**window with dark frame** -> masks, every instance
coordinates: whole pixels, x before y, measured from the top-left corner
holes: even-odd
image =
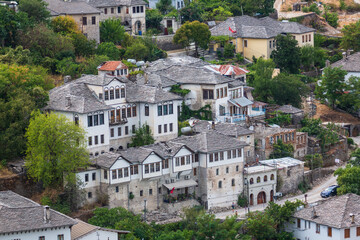
[[[115,90],[115,98],[118,99],[120,98],[120,90],[121,89],[117,88]]]
[[[149,106],[147,105],[145,105],[145,116],[149,116]]]
[[[89,182],[89,174],[85,174],[85,182]]]
[[[96,172],[92,173],[92,181],[96,181],[96,173],[94,173]]]
[[[107,8],[104,8],[104,14],[107,14]]]
[[[111,14],[114,14],[114,8],[111,8]]]
[[[82,17],[82,23],[83,25],[87,25],[87,17]]]
[[[121,127],[118,127],[118,136],[121,136],[121,131],[122,133],[121,128]]]
[[[350,238],[350,229],[344,229],[344,238]]]
[[[92,16],[92,25],[95,25],[96,23],[96,17],[94,16]]]
[[[167,124],[164,124],[164,133],[167,133]]]
[[[128,135],[129,134],[129,130],[128,126],[125,126],[125,135]]]
[[[104,170],[104,179],[107,179],[107,170]]]
[[[158,125],[158,133],[161,134],[161,131],[162,125]]]
[[[170,123],[169,126],[169,131],[172,132],[173,132],[173,123]]]
[[[92,144],[92,137],[90,137],[92,136],[88,137],[88,145],[91,146]]]
[[[121,7],[120,6],[116,9],[118,9],[118,13],[121,13]]]
[[[114,137],[114,128],[111,128],[110,131],[110,137]]]
[[[95,146],[96,145],[98,144],[98,136],[95,136],[94,139]]]

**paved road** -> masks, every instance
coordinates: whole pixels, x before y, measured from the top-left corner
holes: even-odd
[[[320,192],[324,190],[328,186],[336,184],[336,179],[337,178],[332,175],[329,177],[319,185],[315,187],[306,193],[308,196],[307,200],[310,204],[311,203],[315,202],[321,199],[320,194]],[[304,201],[305,199],[304,193],[293,197],[291,197],[277,201],[276,203],[281,204],[282,204],[287,200],[293,201],[297,199]],[[226,211],[228,212],[215,213],[216,217],[220,219],[224,219],[228,216],[234,215],[235,214],[231,211]],[[267,205],[268,204],[264,204],[260,205],[257,205],[250,208],[250,211],[261,211],[265,209]],[[245,209],[237,209],[239,218],[244,218],[246,213],[245,214]]]

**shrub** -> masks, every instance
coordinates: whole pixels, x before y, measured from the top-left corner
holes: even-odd
[[[224,51],[224,57],[227,58],[232,58],[234,56],[235,46],[232,44],[225,44]]]
[[[355,144],[353,139],[351,138],[347,138],[347,141],[348,145],[354,145]]]
[[[216,54],[218,59],[221,59],[223,56],[223,54],[221,50],[219,49],[217,49]]]
[[[311,189],[311,187],[307,181],[305,180],[303,180],[303,181],[299,183],[298,188],[302,193],[306,193],[307,191]]]
[[[248,205],[247,197],[246,197],[244,193],[241,193],[238,197],[237,203],[240,207],[244,207]]]

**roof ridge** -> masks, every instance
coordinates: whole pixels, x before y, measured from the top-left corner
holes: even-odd
[[[351,195],[345,194],[347,195],[343,195],[346,199],[346,201],[343,207],[344,207],[342,219],[341,223],[339,224],[341,228],[343,224],[346,216],[345,216],[348,203]]]

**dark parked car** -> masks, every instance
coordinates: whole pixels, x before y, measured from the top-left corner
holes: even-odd
[[[328,188],[321,192],[321,194],[320,194],[322,198],[326,198],[328,197],[337,195],[337,188],[339,188],[339,186],[337,185],[331,185],[333,186],[329,186]]]

